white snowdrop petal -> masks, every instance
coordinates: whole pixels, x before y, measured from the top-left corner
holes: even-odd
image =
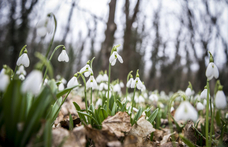
[[[89,77],[91,73],[90,72],[86,72],[84,73],[85,77]]]
[[[96,79],[96,80],[98,83],[102,82],[103,78],[104,77],[100,74],[99,74]]]
[[[1,74],[0,77],[0,91],[5,91],[8,86],[10,81],[9,76],[5,74]]]
[[[38,28],[45,26],[47,19],[48,18],[44,17],[43,18],[39,20],[36,26]]]
[[[98,107],[102,105],[102,99],[99,98],[96,103],[96,107]]]
[[[22,86],[21,90],[23,93],[30,92],[35,95],[37,96],[40,92],[41,87],[40,87],[42,83],[42,74],[41,72],[37,70],[33,70],[27,77],[23,83],[22,82]]]
[[[58,88],[60,92],[61,91],[64,90],[64,84],[62,83],[61,82]]]
[[[85,71],[87,66],[85,66],[82,68],[81,69],[79,72],[82,73]]]
[[[25,78],[25,77],[22,73],[19,77],[19,79],[23,81]]]
[[[115,59],[116,61],[115,57],[114,53],[110,56],[109,61],[111,64]]]
[[[198,111],[199,110],[204,110],[205,108],[205,106],[200,102],[198,102],[196,107]]]
[[[223,91],[219,90],[216,94],[215,99],[215,104],[216,108],[221,109],[222,109],[226,108],[227,104],[226,97]]]
[[[116,59],[114,59],[111,63],[112,66],[114,66],[116,62]]]
[[[117,53],[117,57],[120,63],[123,63],[123,61],[122,57],[118,54]]]
[[[38,30],[36,31],[38,36],[43,37],[47,34],[47,28],[45,27],[41,27],[36,29]]]
[[[185,92],[186,96],[191,96],[192,95],[192,91],[191,88],[188,87]]]
[[[135,88],[136,80],[132,80],[131,84],[131,88]]]
[[[27,53],[23,53],[18,59],[16,64],[18,65],[16,66],[24,65],[22,66],[28,67],[30,63],[30,61],[28,57]]]
[[[206,77],[208,78],[212,76],[213,76],[213,66],[212,68],[213,63],[211,62],[210,62],[207,67],[206,72]]]
[[[103,77],[103,81],[107,81],[108,83],[108,78],[107,74],[104,74]]]
[[[213,74],[216,79],[219,77],[219,72],[217,67],[214,63]]]
[[[202,99],[206,99],[207,97],[207,89],[205,89],[201,92],[200,97]]]

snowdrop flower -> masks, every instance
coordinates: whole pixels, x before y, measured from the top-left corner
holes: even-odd
[[[42,75],[41,71],[37,70],[33,70],[27,77],[22,84],[22,85],[21,89],[22,93],[30,92],[36,96],[40,93],[42,81]]]
[[[103,76],[103,80],[101,81],[108,82],[108,76],[106,72],[105,73]]]
[[[100,91],[104,90],[108,90],[108,85],[104,83],[102,83],[99,85],[99,89]]]
[[[23,65],[24,67],[28,67],[30,63],[30,61],[27,54],[27,50],[25,50],[23,54],[18,58],[17,63],[16,61],[17,66]]]
[[[109,90],[109,98],[111,98],[112,92],[113,91]],[[106,97],[108,97],[108,92],[106,92]]]
[[[160,108],[164,108],[165,107],[163,103],[159,102],[158,105]]]
[[[207,99],[207,87],[205,86],[204,90],[201,92],[200,97],[202,99]]]
[[[45,86],[48,82],[48,79],[46,78],[45,77],[44,84]]]
[[[60,91],[64,90],[64,84],[61,82],[58,87],[59,92]]]
[[[138,98],[138,102],[141,103],[145,102],[145,101],[144,97],[140,95]]]
[[[61,53],[59,54],[58,59],[59,62],[69,62],[69,58],[65,49],[66,48],[63,48]]]
[[[142,86],[141,90],[142,92],[146,90],[146,88],[143,82],[142,81]]]
[[[26,77],[22,74],[20,74],[19,77],[19,79],[23,81],[25,78]]]
[[[198,102],[196,106],[197,110],[204,110],[205,108],[205,106],[200,102]]]
[[[131,98],[128,96],[124,98],[122,102],[122,104],[126,102],[127,101],[131,101]]]
[[[102,99],[99,98],[96,103],[96,107],[98,107],[102,105]]]
[[[192,95],[192,91],[191,88],[188,87],[185,92],[186,96],[191,96]]]
[[[131,75],[131,77],[128,81],[126,85],[126,87],[131,88],[131,85],[134,80],[132,77]]]
[[[113,51],[113,52],[110,57],[109,60],[110,64],[113,66],[115,65],[117,58],[121,64],[122,62],[123,64],[123,60],[121,56],[116,52],[118,51]]]
[[[143,85],[140,79],[138,78],[140,77],[136,77],[136,78],[133,82],[132,80],[131,87],[132,88],[134,88],[136,86],[138,90],[139,90],[143,89]]]
[[[170,109],[170,111],[171,113],[174,109],[173,105]]]
[[[198,114],[194,107],[187,101],[183,101],[178,108],[177,108],[174,116],[175,120],[182,120],[186,121],[190,119],[191,120],[196,121],[198,117]]]
[[[120,85],[121,89],[122,88],[124,87],[124,83],[121,81],[119,85]]]
[[[20,65],[18,70],[16,72],[17,75],[22,75],[20,74],[26,75],[26,72],[23,65]]]
[[[155,94],[151,94],[149,97],[150,100],[153,101],[158,101],[158,96]]]
[[[87,77],[92,74],[93,74],[93,72],[89,65],[89,60],[86,65],[80,70],[80,73],[84,73],[85,77]]]
[[[101,83],[103,80],[103,76],[100,74],[99,74],[96,79],[97,83]]]
[[[48,33],[52,33],[52,31],[53,27],[52,29],[53,22],[52,24],[51,17],[50,16],[46,16],[46,17],[42,19],[38,22],[36,28],[37,26],[37,35],[41,37],[43,37]]]
[[[206,76],[208,80],[210,80],[214,77],[217,79],[219,76],[219,72],[217,66],[212,62],[214,62],[212,54],[209,52],[210,54],[210,62],[207,67],[206,72]]]
[[[226,96],[225,95],[223,91],[222,90],[222,86],[220,85],[216,94],[215,99],[215,104],[216,108],[221,109],[222,109],[226,108],[227,104]]]
[[[119,84],[115,84],[113,88],[113,91],[119,93],[121,93],[121,88]]]
[[[225,118],[228,119],[228,113],[227,111]]]
[[[8,86],[10,82],[10,79],[8,75],[6,74],[5,73],[6,70],[4,69],[1,70],[0,79],[0,91],[3,91],[1,92],[5,91]]]
[[[90,88],[94,89],[93,90],[97,88],[97,86],[98,86],[96,81],[93,75],[92,74],[86,84],[87,89]]]
[[[2,68],[1,73],[0,71],[0,76],[6,73],[4,72],[6,71],[5,68]],[[4,66],[5,66],[5,65],[4,64]]]
[[[67,84],[67,88],[70,88],[80,84],[78,83],[77,78],[77,74],[75,74],[69,81]]]

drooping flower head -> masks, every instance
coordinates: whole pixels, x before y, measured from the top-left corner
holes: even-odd
[[[200,102],[198,102],[196,106],[197,110],[204,110],[205,108],[205,106]]]
[[[183,101],[176,110],[174,117],[176,121],[181,120],[188,121],[186,120],[191,120],[196,121],[198,117],[198,114],[194,107],[187,101]]]
[[[64,90],[64,88],[65,88],[63,83],[60,81],[57,83],[58,87],[59,92],[60,91]]]
[[[88,77],[89,75],[93,74],[93,72],[89,64],[90,62],[89,60],[86,65],[80,70],[80,73],[84,73],[85,77]]]
[[[227,104],[227,100],[225,95],[223,91],[223,87],[224,86],[220,85],[216,94],[215,99],[215,104],[216,108],[221,109],[222,109],[226,108]]]
[[[37,27],[37,35],[41,37],[43,37],[48,33],[52,33],[53,28],[53,24],[54,25],[50,15],[47,15],[47,16],[43,18],[40,20],[39,21],[37,24],[36,29]]]
[[[193,95],[192,86],[190,82],[189,83],[189,84],[185,92],[186,96],[188,96],[188,97]]]
[[[40,93],[42,81],[43,80],[42,77],[42,72],[39,70],[33,70],[27,77],[22,84],[22,85],[21,89],[22,93],[26,93],[29,92],[36,96]]]
[[[8,86],[10,81],[10,78],[8,74],[7,73],[7,68],[6,70],[7,66],[5,65],[4,64],[2,71],[1,69],[0,78],[0,91],[4,92]]]
[[[27,54],[27,49],[25,49],[23,54],[18,58],[17,63],[16,61],[17,66],[23,65],[24,67],[28,67],[30,63],[30,61]]]
[[[211,53],[209,51],[210,57],[210,62],[207,67],[206,72],[206,76],[208,80],[211,80],[213,77],[217,79],[219,76],[219,72],[217,67],[214,63],[213,57]]]
[[[26,72],[23,65],[20,65],[18,70],[16,72],[17,75],[21,75],[21,74],[25,76],[26,74]]]
[[[80,84],[78,82],[77,79],[78,74],[76,73],[69,81],[67,84],[67,88],[69,88],[73,87]]]
[[[63,47],[62,52],[59,54],[58,59],[59,62],[69,62],[69,58],[66,51],[65,47]]]
[[[136,86],[138,90],[143,90],[144,86],[139,77],[138,70],[137,71],[135,81],[134,79],[131,83],[131,88],[135,88],[135,86]]]
[[[91,88],[94,89],[92,90],[97,89],[98,86],[96,81],[93,75],[92,73],[89,79],[86,83],[86,88]]]
[[[117,58],[121,64],[122,62],[123,64],[123,60],[121,56],[117,53],[117,47],[121,46],[119,45],[117,45],[113,47],[110,58],[109,59],[110,64],[113,66],[115,65]]]

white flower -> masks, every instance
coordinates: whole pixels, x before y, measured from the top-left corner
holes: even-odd
[[[158,101],[158,96],[155,94],[151,94],[149,97],[150,100],[153,101]]]
[[[99,88],[100,91],[104,90],[108,90],[108,85],[104,83],[100,83]]]
[[[27,53],[23,53],[18,59],[16,65],[17,63],[17,66],[23,65],[24,67],[28,67],[30,63],[30,61],[28,57]]]
[[[220,91],[217,91],[215,98],[215,104],[216,108],[221,109],[222,109],[226,108],[227,104],[226,97],[223,91],[222,90],[218,90]]]
[[[106,97],[108,97],[108,94],[109,93],[109,98],[111,98],[112,92],[110,89],[109,92],[107,92],[106,93]]]
[[[121,88],[119,84],[115,84],[113,87],[113,91],[119,93],[121,93]]]
[[[170,109],[170,111],[171,113],[174,109],[173,105]]]
[[[180,105],[176,110],[174,117],[176,121],[181,120],[182,120],[186,121],[190,119],[191,120],[196,121],[198,117],[198,114],[194,107],[187,101],[183,101]]]
[[[26,77],[22,74],[20,74],[19,77],[19,79],[23,81],[25,78]]]
[[[188,97],[192,95],[193,93],[191,89],[191,88],[188,87],[185,92],[186,96],[188,96]]]
[[[0,76],[6,73],[4,72],[6,71],[5,68],[2,68],[1,73],[0,71]]]
[[[69,58],[65,49],[64,48],[58,57],[58,61],[61,62],[65,62],[63,61],[68,62],[69,62]]]
[[[127,83],[126,86],[126,87],[131,88],[131,85],[134,80],[133,78],[130,78]]]
[[[128,96],[124,98],[122,102],[122,104],[126,102],[127,101],[131,101],[131,98]]]
[[[212,62],[211,61],[207,67],[206,72],[206,76],[208,80],[210,80],[214,77],[217,79],[219,76],[219,72],[217,66]]]
[[[207,99],[207,89],[205,89],[201,92],[200,97],[202,99]]]
[[[60,83],[58,87],[59,91],[60,91],[64,90],[64,84],[62,83]]]
[[[94,77],[94,76],[91,75],[89,79],[86,84],[86,88],[89,89],[87,88],[92,88],[93,90],[97,88],[97,86],[98,86],[96,81]]]
[[[143,85],[143,84],[139,78],[140,77],[136,77],[136,79],[132,81],[131,86],[131,88],[135,88],[136,85],[137,89],[142,90],[144,88]]]
[[[45,77],[44,84],[45,86],[48,82],[48,79],[46,78]]]
[[[48,33],[52,33],[53,28],[52,27],[53,24],[50,17],[46,17],[42,19],[37,23],[37,35],[41,37],[43,37]]]
[[[80,73],[83,73],[84,72],[85,77],[87,77],[92,73],[93,73],[92,69],[90,68],[89,64],[86,64],[80,71]]]
[[[142,92],[146,90],[146,88],[144,84],[142,82],[142,86],[141,90]]]
[[[145,98],[144,100],[143,96],[140,95],[138,99],[138,102],[141,103],[145,102]]]
[[[17,75],[24,74],[22,75],[26,75],[26,72],[23,65],[20,65],[18,70],[16,72]]]
[[[3,72],[1,72],[0,77],[0,91],[3,91],[1,92],[5,91],[8,86],[10,82],[10,79],[8,75],[4,73],[5,69],[4,70],[2,69]]]
[[[99,74],[96,79],[97,83],[99,83],[103,81],[103,76],[100,74]]]
[[[96,107],[98,107],[102,105],[102,99],[99,98],[96,103]]]
[[[21,90],[23,93],[30,92],[35,95],[37,96],[40,93],[42,81],[42,75],[41,71],[37,70],[33,70],[27,77],[22,84],[22,86]]]
[[[120,85],[121,89],[122,88],[124,87],[124,83],[121,81],[119,85]]]
[[[198,102],[196,107],[198,111],[199,110],[204,110],[205,108],[205,106],[200,102]]]
[[[73,76],[69,81],[67,84],[67,88],[70,88],[75,86],[80,84],[78,82],[77,80],[77,77]]]
[[[103,76],[103,80],[104,82],[108,82],[108,75],[105,73]]]
[[[115,65],[117,58],[121,64],[122,62],[123,64],[123,60],[122,57],[116,52],[118,51],[114,51],[111,56],[110,55],[109,61],[113,67]]]

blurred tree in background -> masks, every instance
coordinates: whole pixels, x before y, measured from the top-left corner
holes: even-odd
[[[86,5],[82,5],[82,0],[50,1],[51,5],[44,0],[9,0],[7,1],[0,1],[0,66],[7,64],[12,68],[14,68],[20,50],[26,43],[28,46],[28,50],[32,64],[28,70],[29,72],[36,62],[34,55],[34,51],[44,52],[47,48],[48,44],[51,39],[51,34],[41,38],[36,35],[36,24],[40,18],[44,17],[50,10],[56,15],[58,23],[57,33],[55,39],[54,46],[64,44],[67,48],[70,58],[70,63],[59,63],[53,60],[52,62],[55,72],[60,74],[68,80],[76,71],[80,70],[88,60],[95,56],[94,67],[95,77],[100,70],[108,70],[108,61],[112,47],[117,44],[122,44],[118,52],[123,56],[124,64],[117,64],[112,70],[112,80],[119,78],[125,82],[128,72],[132,70],[135,72],[138,68],[148,90],[163,90],[167,92],[180,89],[185,90],[189,81],[191,81],[196,92],[203,89],[206,83],[205,71],[208,63],[208,51],[212,52],[215,58],[215,64],[219,64],[220,75],[219,79],[224,86],[224,90],[228,95],[228,82],[226,79],[228,75],[228,2],[225,0],[177,0],[173,1],[163,0],[125,0],[121,1],[113,0],[102,0],[107,5],[101,8],[101,3],[94,6],[88,1]],[[105,14],[101,15],[87,8],[87,4],[91,8],[104,9]],[[85,23],[80,27],[79,21]],[[59,53],[56,53],[54,57],[56,59]],[[51,6],[53,9],[47,9]],[[43,10],[44,8],[49,10]]]

